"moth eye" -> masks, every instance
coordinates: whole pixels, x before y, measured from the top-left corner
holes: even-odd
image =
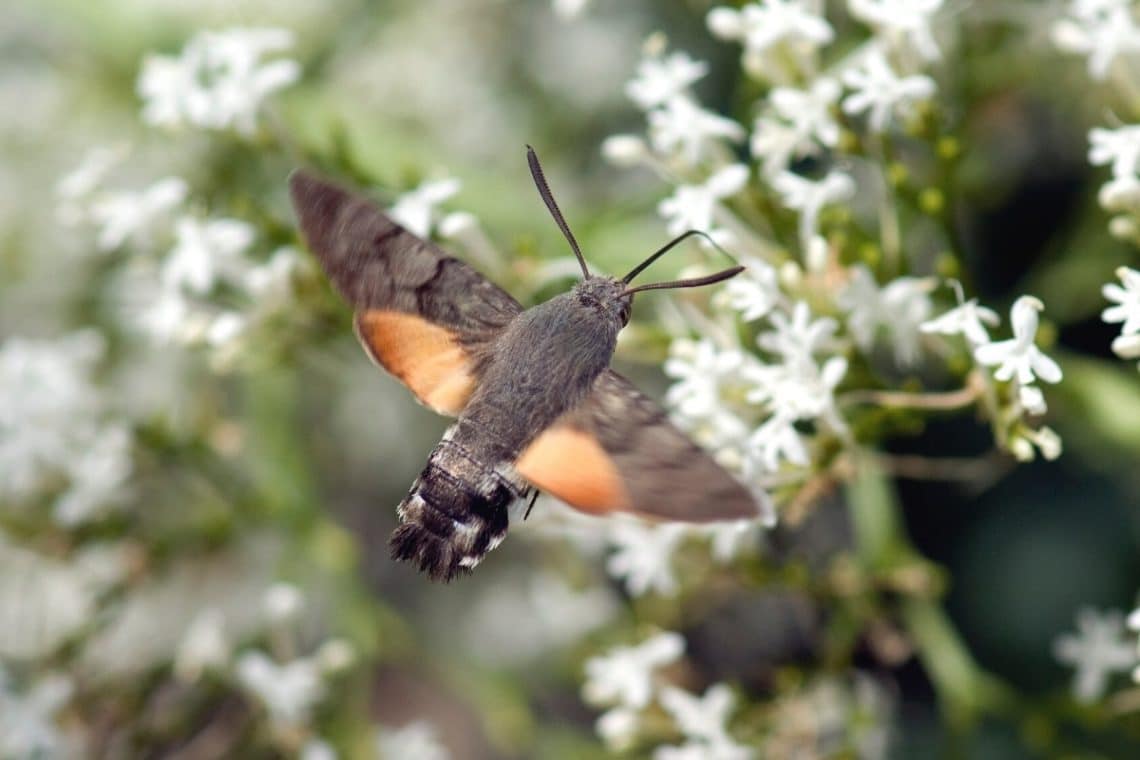
[[[620,313],[621,322],[623,327],[627,325],[630,319],[631,315],[631,304],[627,303],[622,305]]]

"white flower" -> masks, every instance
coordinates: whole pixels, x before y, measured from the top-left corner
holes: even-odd
[[[724,684],[717,684],[710,687],[702,697],[697,697],[683,690],[670,686],[663,687],[660,696],[661,703],[690,743],[704,749],[705,754],[696,756],[720,760],[736,759],[743,760],[753,757],[753,753],[747,748],[735,742],[728,733],[726,725],[735,700],[730,688]],[[679,748],[667,748],[666,751],[658,750],[653,759],[687,757],[686,750],[681,749],[680,753],[671,751]]]
[[[582,690],[584,699],[593,704],[614,704],[639,710],[645,708],[649,704],[654,692],[654,671],[678,660],[684,652],[685,642],[681,635],[671,632],[662,632],[635,646],[625,646],[614,648],[604,655],[591,658],[585,663],[586,677]]]
[[[678,523],[667,523],[651,525],[631,519],[616,521],[611,528],[609,538],[613,550],[606,563],[607,572],[614,578],[623,579],[628,592],[634,596],[641,596],[653,591],[666,596],[673,595],[677,589],[677,583],[672,571],[672,555],[688,533],[688,526]]]
[[[272,585],[266,592],[263,599],[263,606],[266,617],[271,623],[279,625],[295,621],[303,609],[304,603],[304,598],[300,590],[291,583],[279,582]]]
[[[875,27],[879,31],[885,32],[892,43],[905,38],[924,59],[931,61],[939,59],[941,54],[931,32],[932,18],[942,7],[944,0],[848,0],[848,6],[853,16]]]
[[[701,230],[716,238],[719,233],[722,237],[724,232],[713,227],[714,214],[721,200],[731,197],[741,191],[748,182],[749,169],[741,164],[732,164],[719,170],[701,185],[679,185],[673,195],[661,201],[658,206],[658,213],[668,220],[668,231],[675,236],[692,229]]]
[[[1093,165],[1111,165],[1114,177],[1130,177],[1140,172],[1140,125],[1128,125],[1112,129],[1097,127],[1090,130],[1089,135],[1090,146],[1088,158]]]
[[[256,116],[266,96],[295,82],[300,77],[300,66],[293,60],[281,59],[263,63],[262,57],[289,49],[294,44],[291,32],[281,29],[233,28],[216,32],[204,31],[192,38],[178,57],[150,55],[145,58],[136,87],[144,102],[142,118],[150,125],[175,128],[188,124],[209,129],[233,129],[244,135],[252,135],[256,128]]]
[[[809,457],[803,438],[794,425],[794,417],[790,414],[777,412],[753,432],[747,442],[745,466],[745,474],[750,477],[778,471],[782,460],[801,466],[809,465]]]
[[[311,738],[302,748],[299,756],[299,760],[337,760],[338,755],[333,747],[327,742],[319,738]]]
[[[1052,31],[1053,40],[1059,49],[1088,56],[1088,70],[1091,77],[1099,80],[1105,78],[1117,57],[1140,53],[1140,31],[1133,16],[1133,11],[1126,2],[1115,2],[1099,4],[1095,8],[1080,0],[1075,0],[1070,15],[1055,22]]]
[[[0,667],[0,758],[42,758],[70,756],[66,740],[56,724],[56,715],[70,700],[73,690],[70,680],[62,676],[45,676],[23,695],[10,690],[7,674]]]
[[[1084,702],[1094,701],[1104,695],[1109,679],[1114,672],[1127,671],[1137,664],[1137,655],[1134,642],[1126,637],[1124,615],[1118,611],[1112,610],[1102,613],[1090,608],[1081,608],[1077,614],[1077,633],[1059,636],[1054,643],[1054,655],[1060,661],[1074,668],[1073,694],[1078,700]]]
[[[106,401],[93,383],[91,377],[105,347],[101,335],[93,331],[83,331],[56,340],[38,341],[10,338],[0,348],[0,446],[0,502],[21,500],[47,493],[58,494],[53,515],[62,525],[71,526],[93,519],[120,497],[132,468],[130,431],[121,422],[109,420]]]
[[[822,180],[814,181],[784,170],[770,179],[771,183],[780,195],[784,205],[801,212],[799,230],[801,244],[806,251],[810,242],[818,233],[818,218],[824,206],[851,198],[855,191],[854,181],[848,174],[832,169]]]
[[[929,99],[935,93],[936,87],[933,80],[923,75],[899,77],[891,67],[881,49],[873,47],[862,58],[857,66],[844,72],[841,80],[854,91],[843,100],[842,107],[845,113],[855,116],[869,111],[868,123],[872,131],[883,133],[892,114],[906,115],[910,113],[914,102]]]
[[[696,165],[705,154],[707,146],[723,139],[734,141],[742,140],[746,134],[744,128],[736,122],[700,107],[695,101],[683,96],[672,97],[664,106],[651,110],[648,115],[648,131],[650,141],[656,151],[663,154],[679,154],[689,165]]]
[[[230,646],[225,633],[223,612],[215,608],[207,608],[198,613],[191,621],[175,656],[174,671],[177,677],[188,682],[196,681],[204,672],[219,668],[227,663],[230,655]]]
[[[147,189],[137,193],[127,192],[108,193],[95,200],[90,207],[89,213],[93,222],[102,227],[96,242],[98,249],[106,251],[115,249],[130,239],[145,243],[152,227],[172,210],[183,202],[187,194],[186,182],[176,177],[167,177],[156,182]]]
[[[629,167],[637,164],[649,156],[648,146],[642,138],[636,135],[624,134],[617,134],[606,138],[603,142],[601,148],[602,155],[612,164],[619,167]]]
[[[707,23],[711,32],[721,39],[740,40],[744,46],[743,64],[746,70],[755,75],[763,75],[771,49],[786,42],[800,49],[812,50],[830,43],[834,36],[833,27],[817,12],[807,8],[802,0],[761,0],[761,2],[749,3],[738,10],[727,7],[714,7],[707,16]]]
[[[399,197],[389,211],[390,216],[416,235],[426,238],[430,236],[436,207],[459,192],[461,184],[458,179],[446,178],[439,180],[425,182],[414,190]]]
[[[841,87],[835,80],[824,77],[815,81],[810,90],[799,90],[783,87],[772,89],[769,99],[771,113],[756,118],[751,143],[752,156],[762,161],[764,173],[771,176],[787,168],[792,159],[817,153],[820,145],[831,148],[838,144],[840,129],[830,113],[839,96]]]
[[[78,166],[58,181],[56,187],[56,192],[60,202],[57,212],[59,219],[65,224],[75,224],[86,218],[87,212],[80,206],[80,202],[86,200],[96,191],[110,171],[126,157],[127,145],[121,143],[113,146],[103,146],[90,149],[84,156]]]
[[[583,13],[590,1],[591,0],[552,0],[552,7],[556,15],[565,20],[571,20],[576,18]]]
[[[1122,322],[1121,334],[1126,336],[1140,333],[1140,271],[1126,267],[1119,267],[1116,271],[1116,275],[1121,281],[1123,287],[1111,282],[1103,286],[1102,293],[1107,300],[1114,302],[1118,305],[1107,307],[1102,313],[1102,320],[1109,323]]]
[[[936,333],[946,335],[962,334],[973,347],[989,343],[990,339],[984,324],[995,326],[1001,322],[996,312],[979,304],[977,298],[961,302],[960,285],[954,284],[958,289],[960,304],[956,307],[935,318],[925,321],[918,326],[922,333]]]
[[[312,659],[302,657],[280,665],[263,652],[256,650],[242,654],[236,665],[237,676],[244,688],[260,700],[274,723],[299,727],[307,723],[312,710],[325,694],[319,663]]]
[[[253,227],[247,223],[236,219],[221,219],[201,220],[191,217],[183,217],[175,224],[176,243],[164,262],[161,275],[162,285],[169,290],[183,290],[201,296],[212,290],[220,276],[235,272],[243,254],[252,243],[255,233]]]
[[[1114,177],[1103,185],[1098,192],[1098,201],[1103,208],[1110,211],[1129,211],[1136,215],[1140,216],[1140,177],[1133,175],[1122,175]],[[1111,221],[1109,231],[1119,238],[1126,239],[1135,238],[1135,219],[1126,219],[1125,225],[1119,233]]]
[[[666,397],[667,403],[685,416],[697,418],[710,414],[721,405],[723,391],[734,382],[738,382],[746,359],[741,351],[732,349],[722,351],[711,339],[704,338],[696,342],[681,338],[673,342],[670,349],[671,356],[664,365],[664,370],[667,375],[677,380],[669,390]]]
[[[447,760],[452,756],[440,740],[435,726],[425,720],[418,720],[398,728],[381,727],[376,731],[375,745],[380,760]]]
[[[790,365],[814,364],[814,355],[831,347],[838,323],[830,317],[815,318],[806,302],[798,301],[792,309],[791,318],[781,311],[777,311],[772,314],[769,321],[773,329],[758,336],[757,343],[760,347],[781,357],[784,363]]]
[[[626,94],[644,111],[664,104],[685,93],[690,86],[704,76],[708,70],[707,62],[693,60],[686,52],[675,52],[665,57],[650,57],[642,60],[638,66],[635,78],[628,82],[625,89]]]
[[[1062,371],[1054,361],[1038,349],[1034,343],[1039,321],[1038,313],[1045,308],[1041,301],[1031,296],[1020,296],[1013,305],[1010,318],[1014,337],[1008,340],[985,344],[975,349],[975,359],[985,366],[997,366],[993,376],[1000,381],[1015,379],[1022,386],[1030,385],[1037,379],[1050,383],[1058,383],[1062,378]]]
[[[885,330],[891,337],[896,360],[902,366],[912,366],[919,359],[920,325],[929,318],[932,307],[929,295],[934,283],[926,278],[898,277],[880,288],[869,270],[863,264],[852,268],[850,281],[840,296],[839,302],[848,312],[848,327],[854,339],[864,351],[870,350],[880,329]]]
[[[683,745],[675,746],[665,746],[657,748],[652,756],[653,760],[749,760],[755,756],[754,750],[735,743],[724,743],[712,745],[701,742],[689,742]]]
[[[781,299],[781,293],[779,287],[778,275],[774,268],[762,261],[749,259],[746,263],[746,270],[740,275],[729,280],[722,290],[724,302],[731,308],[740,312],[741,319],[748,323],[765,317]]]
[[[595,730],[609,749],[614,752],[619,752],[628,749],[632,744],[640,727],[640,715],[638,711],[628,707],[618,706],[610,709],[599,716],[595,724]]]

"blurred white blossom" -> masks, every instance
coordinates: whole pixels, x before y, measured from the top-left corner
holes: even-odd
[[[255,237],[255,230],[251,225],[240,220],[223,218],[202,220],[187,216],[179,219],[175,227],[176,245],[165,258],[161,274],[163,286],[173,290],[184,290],[197,295],[205,295],[213,288],[220,275],[237,272],[236,268]]]
[[[689,526],[679,523],[648,524],[631,518],[614,522],[610,529],[609,540],[613,550],[606,563],[607,572],[615,578],[623,580],[629,593],[634,596],[642,596],[652,591],[669,597],[677,592],[677,582],[672,570],[672,558],[675,551],[689,532]]]
[[[834,148],[839,142],[840,130],[830,111],[840,96],[840,86],[835,80],[824,77],[817,80],[806,90],[781,87],[773,89],[769,95],[769,111],[756,119],[751,140],[751,148],[754,158],[762,162],[764,175],[771,176],[786,169],[793,159],[816,154],[821,147]]]
[[[264,652],[253,650],[241,655],[236,663],[236,673],[241,685],[263,704],[274,723],[285,726],[302,726],[307,724],[313,709],[325,696],[326,691],[319,662],[312,658],[299,658],[280,664]]]
[[[111,417],[108,402],[93,381],[94,368],[105,350],[102,335],[90,329],[57,339],[40,341],[12,338],[0,345],[0,433],[0,496],[16,502],[55,493],[54,516],[59,523],[70,526],[86,522],[102,514],[103,510],[119,505],[132,469],[131,456],[132,435],[126,424]],[[62,488],[56,485],[62,477]]]
[[[377,730],[375,744],[379,760],[447,760],[452,756],[440,740],[435,726],[423,720],[418,720],[398,728],[382,727]]]
[[[807,251],[811,242],[819,233],[819,216],[825,206],[849,199],[855,194],[855,183],[849,174],[833,169],[822,179],[814,181],[784,170],[770,179],[772,186],[781,195],[781,200],[785,206],[800,211],[799,235],[802,248]]]
[[[667,220],[669,234],[678,235],[691,229],[701,230],[723,243],[730,232],[715,226],[715,217],[721,201],[735,195],[745,188],[749,175],[748,168],[741,164],[732,164],[719,170],[700,185],[679,185],[672,196],[661,201],[658,206],[658,213]]]
[[[458,179],[446,178],[422,183],[419,187],[400,196],[389,210],[391,217],[415,234],[424,238],[430,237],[436,217],[436,207],[459,192],[461,184]]]
[[[0,758],[41,758],[70,756],[72,748],[56,722],[56,716],[71,698],[73,688],[70,680],[63,676],[49,675],[42,678],[24,692],[15,691],[7,673],[0,666]]]
[[[1112,174],[1117,177],[1136,175],[1140,170],[1140,125],[1127,125],[1113,129],[1098,127],[1091,129],[1089,133],[1090,147],[1088,157],[1092,165],[1111,165]]]
[[[649,705],[656,688],[654,677],[655,671],[678,660],[684,652],[685,642],[681,635],[673,632],[660,632],[636,646],[619,646],[602,655],[591,658],[585,663],[586,679],[582,689],[583,696],[589,703],[599,705],[617,705],[640,710]]]
[[[100,194],[94,197],[88,210],[88,215],[95,224],[101,227],[96,244],[99,249],[105,251],[114,250],[130,240],[141,245],[148,244],[155,226],[166,219],[168,214],[185,201],[188,190],[186,183],[179,177],[167,177],[157,181],[145,190],[137,192],[119,191]]]
[[[1054,23],[1052,31],[1053,40],[1060,50],[1087,56],[1089,75],[1094,79],[1100,80],[1106,78],[1117,57],[1134,55],[1140,51],[1140,29],[1137,25],[1132,4],[1129,0],[1071,0],[1068,13]]]
[[[851,279],[838,300],[848,313],[847,323],[852,336],[864,351],[871,349],[880,330],[888,336],[897,362],[900,366],[912,366],[919,360],[920,346],[920,325],[927,321],[933,308],[929,296],[935,282],[927,278],[897,277],[880,288],[870,270],[865,265],[856,265],[851,272]]]
[[[690,86],[704,76],[708,70],[707,62],[693,60],[686,52],[673,52],[667,56],[654,56],[646,57],[639,63],[635,77],[626,84],[625,92],[641,109],[647,110],[664,105],[685,94]]]
[[[697,165],[708,152],[708,148],[721,140],[736,142],[742,140],[746,133],[743,127],[733,120],[703,108],[690,98],[679,96],[670,99],[662,106],[648,112],[649,135],[650,141],[656,151],[663,154],[680,156],[690,165]]]
[[[938,60],[941,54],[932,32],[933,18],[943,6],[943,0],[848,0],[848,8],[853,16],[872,26],[890,43],[895,46],[904,41],[908,43],[927,61]]]
[[[843,99],[842,106],[844,112],[851,115],[869,114],[868,123],[872,131],[881,133],[887,128],[888,122],[893,115],[909,116],[915,103],[931,98],[937,89],[933,79],[923,75],[899,76],[891,66],[882,50],[873,46],[859,61],[855,67],[847,69],[842,76],[842,82],[853,91]]]
[[[256,116],[266,98],[271,94],[295,82],[300,76],[300,66],[289,59],[263,60],[266,56],[289,50],[293,45],[293,34],[287,30],[270,28],[231,28],[225,30],[200,32],[187,43],[179,56],[148,55],[144,60],[137,84],[138,93],[144,101],[142,116],[144,121],[154,126],[174,128],[190,125],[208,129],[232,129],[246,137],[256,131]]]
[[[742,62],[746,71],[755,76],[763,76],[770,73],[774,49],[786,43],[799,53],[810,52],[831,42],[834,36],[833,28],[820,13],[808,7],[804,0],[761,0],[743,5],[739,10],[723,6],[712,8],[707,17],[707,23],[711,32],[720,39],[739,40],[744,47]]]
[[[686,758],[706,758],[710,760],[747,760],[754,757],[754,752],[747,747],[738,743],[729,735],[726,724],[734,706],[734,696],[726,684],[714,684],[700,697],[672,686],[663,687],[659,698],[662,705],[671,716],[688,741],[684,746],[659,748],[654,754],[654,760],[682,760]]]
[[[1116,610],[1101,612],[1091,608],[1081,608],[1077,614],[1077,633],[1060,635],[1054,642],[1054,654],[1059,661],[1074,668],[1073,694],[1080,702],[1093,702],[1103,696],[1113,673],[1130,671],[1138,662],[1135,642],[1126,634],[1124,615]]]
[[[751,322],[765,317],[782,298],[777,274],[774,268],[760,260],[747,260],[745,272],[731,279],[724,285],[722,298],[727,305],[740,313],[740,318],[746,322]]]
[[[190,682],[196,681],[205,672],[218,669],[228,663],[230,655],[230,645],[225,632],[223,612],[214,608],[207,608],[198,613],[191,621],[175,656],[174,665],[175,674],[182,680]]]

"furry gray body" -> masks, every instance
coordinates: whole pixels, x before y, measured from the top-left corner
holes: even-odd
[[[397,558],[414,560],[433,577],[447,579],[474,566],[503,539],[508,526],[507,510],[512,502],[525,496],[529,488],[511,465],[532,440],[566,412],[580,404],[611,360],[619,331],[628,320],[632,296],[622,295],[625,284],[612,278],[591,277],[570,290],[517,315],[502,332],[490,351],[481,382],[456,423],[449,429],[397,511],[403,523],[393,536],[392,547]]]

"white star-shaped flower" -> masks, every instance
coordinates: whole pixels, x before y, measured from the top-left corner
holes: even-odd
[[[684,94],[691,85],[703,77],[708,71],[707,63],[692,59],[686,52],[675,52],[665,57],[650,57],[642,60],[638,66],[635,78],[628,82],[625,89],[626,94],[643,110],[648,110],[665,104],[676,97]]]
[[[1137,664],[1137,654],[1135,642],[1125,634],[1125,622],[1123,614],[1115,609],[1102,613],[1090,608],[1083,608],[1077,612],[1077,633],[1060,635],[1054,642],[1054,654],[1059,661],[1074,668],[1073,694],[1081,702],[1092,702],[1104,694],[1113,673],[1129,670]]]
[[[831,26],[818,12],[808,9],[801,0],[763,0],[745,5],[738,10],[724,6],[711,9],[707,17],[707,24],[713,34],[722,39],[741,41],[744,47],[743,63],[746,70],[755,75],[763,75],[768,54],[783,42],[810,50],[829,44],[835,36]]]
[[[236,673],[243,687],[261,701],[274,723],[295,726],[305,724],[315,706],[324,698],[325,692],[319,662],[310,658],[300,658],[280,664],[261,651],[254,650],[243,654],[236,663]]]
[[[1133,10],[1124,3],[1116,3],[1094,8],[1075,6],[1071,15],[1057,20],[1052,29],[1053,41],[1060,50],[1088,56],[1088,70],[1091,77],[1100,81],[1106,77],[1115,60],[1121,56],[1133,55],[1140,51],[1140,31],[1133,16]]]
[[[436,207],[457,194],[461,187],[460,181],[452,177],[439,180],[424,182],[415,189],[399,197],[389,211],[390,216],[414,234],[425,238],[430,236],[436,213]]]
[[[830,347],[838,325],[837,321],[829,317],[815,318],[806,302],[798,301],[793,307],[790,316],[781,311],[774,312],[769,319],[773,329],[762,333],[757,339],[757,344],[765,350],[776,354],[782,358],[784,364],[792,365],[813,364],[815,354]]]
[[[939,60],[941,54],[931,30],[934,15],[941,9],[944,0],[847,0],[852,15],[886,34],[891,43],[906,39],[922,57],[929,61]]]
[[[146,242],[152,227],[185,199],[188,190],[185,181],[176,177],[167,177],[156,182],[148,188],[139,192],[118,192],[106,194],[92,202],[89,213],[92,221],[101,227],[96,244],[99,249],[105,251],[114,250],[129,240]]]
[[[1015,379],[1022,386],[1030,385],[1037,379],[1053,384],[1062,380],[1062,372],[1057,363],[1038,349],[1034,342],[1039,322],[1038,314],[1045,308],[1040,300],[1031,296],[1020,296],[1011,307],[1010,319],[1014,337],[1008,340],[978,346],[975,350],[975,359],[985,366],[997,366],[993,376],[1000,381]]]
[[[852,269],[850,282],[840,296],[839,302],[848,312],[848,327],[857,344],[865,351],[871,349],[879,330],[885,331],[890,337],[896,360],[901,366],[912,366],[919,358],[920,336],[919,326],[928,319],[933,308],[929,296],[935,282],[927,278],[903,277],[895,278],[880,288],[871,272],[864,265],[858,265]]]
[[[612,704],[641,710],[649,704],[655,688],[654,673],[657,669],[673,663],[681,657],[685,648],[684,638],[675,632],[662,632],[635,646],[625,646],[614,648],[604,655],[591,658],[585,663],[586,677],[582,690],[584,699],[593,704]]]
[[[855,192],[854,180],[844,172],[832,170],[822,179],[817,181],[808,179],[787,171],[783,171],[771,179],[771,183],[780,195],[784,206],[801,211],[799,229],[801,245],[806,252],[812,239],[818,235],[818,222],[820,213],[825,206],[851,198]]]
[[[729,280],[724,287],[722,299],[731,308],[739,312],[741,318],[746,322],[758,320],[767,315],[782,297],[777,272],[773,267],[764,262],[756,260],[745,261],[746,269],[742,274]]]
[[[1093,165],[1111,165],[1114,177],[1126,177],[1135,176],[1140,170],[1140,125],[1127,125],[1113,129],[1097,127],[1090,130],[1089,135],[1090,148],[1088,158]]]
[[[792,159],[817,153],[820,146],[832,148],[838,144],[840,130],[830,111],[840,95],[841,88],[835,80],[826,77],[816,80],[809,91],[783,87],[775,88],[769,96],[770,113],[761,116],[755,121],[751,144],[752,155],[762,161],[765,174],[770,176],[787,168]]]
[[[908,115],[913,109],[914,103],[929,99],[937,91],[933,79],[923,75],[900,77],[891,67],[883,51],[874,46],[859,62],[857,66],[844,72],[841,80],[853,91],[841,102],[844,113],[855,115],[869,112],[868,123],[872,131],[882,133],[886,128],[889,120],[893,114]]]
[[[672,570],[672,556],[688,533],[688,526],[678,523],[666,523],[651,525],[632,519],[627,521],[615,521],[609,532],[609,540],[613,550],[606,562],[606,569],[610,576],[622,580],[631,595],[640,596],[653,592],[666,596],[676,594],[677,582]]]
[[[986,345],[990,340],[985,324],[995,326],[1000,323],[1000,317],[992,310],[979,304],[978,299],[974,298],[967,301],[961,301],[957,307],[933,319],[928,320],[918,325],[921,332],[947,335],[963,334],[972,346]],[[956,289],[960,287],[955,283]]]
[[[668,221],[667,230],[675,236],[692,229],[701,230],[716,238],[724,236],[725,232],[714,227],[714,213],[720,201],[738,194],[747,184],[750,170],[743,164],[732,164],[719,170],[700,185],[679,185],[672,196],[661,201],[658,206],[658,213]]]
[[[745,137],[745,129],[735,121],[702,108],[688,97],[676,96],[667,101],[665,105],[648,112],[648,130],[650,142],[655,150],[663,154],[678,154],[690,165],[696,165],[704,155],[709,145],[721,140],[740,141]]]
[[[239,274],[242,262],[241,257],[251,244],[255,235],[254,228],[247,223],[236,219],[223,219],[201,220],[191,217],[184,217],[178,220],[175,230],[176,243],[164,262],[161,276],[164,287],[173,290],[184,290],[197,295],[204,295],[210,291],[221,276]]]
[[[1118,305],[1107,307],[1102,313],[1102,320],[1108,323],[1122,323],[1121,334],[1125,336],[1140,333],[1140,271],[1126,267],[1118,267],[1116,274],[1124,287],[1111,282],[1103,286],[1102,293],[1107,300],[1114,302]]]

